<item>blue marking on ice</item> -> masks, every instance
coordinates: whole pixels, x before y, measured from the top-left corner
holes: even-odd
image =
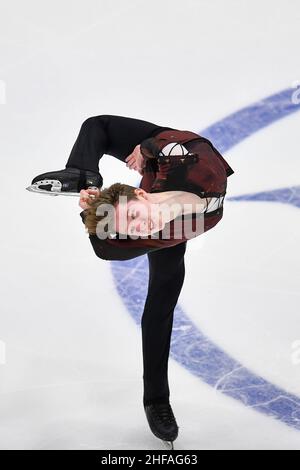
[[[300,186],[293,186],[291,187],[283,188],[266,191],[262,191],[257,193],[252,193],[238,196],[230,197],[226,198],[226,201],[254,201],[275,202],[287,204],[292,205],[300,209]]]
[[[227,116],[223,119],[199,132],[200,135],[212,141],[214,146],[222,153],[223,153],[253,134],[280,119],[300,110],[300,104],[294,104],[292,100],[292,96],[296,89],[291,88],[270,96]]]

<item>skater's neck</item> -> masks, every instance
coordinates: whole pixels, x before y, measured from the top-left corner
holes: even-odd
[[[183,191],[163,191],[165,192],[151,193],[147,193],[147,198],[149,202],[154,204],[158,204],[171,207],[174,212],[175,217],[182,215],[194,213],[201,213],[212,198],[201,198],[194,193]]]

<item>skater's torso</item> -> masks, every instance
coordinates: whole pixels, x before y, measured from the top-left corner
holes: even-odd
[[[141,142],[140,150],[145,158],[146,166],[139,187],[150,193],[168,191],[182,191],[195,195],[195,200],[202,204],[203,210],[197,213],[193,213],[183,219],[190,218],[191,226],[187,233],[182,229],[183,220],[175,219],[169,222],[164,230],[148,236],[134,240],[130,238],[119,239],[117,233],[114,239],[101,240],[95,235],[90,235],[91,242],[97,255],[104,259],[129,259],[154,250],[176,245],[195,237],[209,230],[217,224],[223,216],[223,206],[227,185],[227,177],[235,172],[232,169],[210,141],[193,132],[164,128],[154,133],[148,138]],[[169,235],[169,239],[165,239],[166,229]]]
[[[141,144],[140,150],[146,159],[146,165],[145,172],[139,186],[149,192],[157,192],[169,190],[179,190],[191,192],[197,195],[201,198],[218,197],[226,195],[227,177],[235,172],[232,169],[210,141],[193,132],[176,130],[166,130],[153,137],[144,140]]]

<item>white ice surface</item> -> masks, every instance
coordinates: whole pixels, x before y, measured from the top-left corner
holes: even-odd
[[[259,1],[219,0],[114,1],[92,0],[87,2],[29,1],[4,1],[0,19],[0,80],[5,86],[5,101],[0,104],[1,217],[0,338],[6,344],[6,363],[0,366],[0,449],[163,449],[162,443],[150,433],[142,405],[142,360],[141,333],[118,296],[109,263],[95,258],[80,218],[77,199],[39,196],[25,191],[32,178],[41,172],[63,168],[83,120],[97,114],[115,114],[140,118],[164,125],[198,132],[234,111],[288,87],[299,79],[299,35],[300,7],[298,1],[268,0]],[[300,366],[291,363],[291,343],[300,339],[299,319],[299,208],[275,203],[226,201],[224,217],[217,227],[198,239],[189,242],[186,257],[186,279],[179,302],[201,331],[234,358],[272,383],[300,397]],[[300,449],[299,432],[253,410],[214,390],[171,359],[168,364],[171,401],[181,431],[174,445],[178,449]],[[295,114],[262,130],[227,152],[225,156],[236,172],[228,181],[228,197],[299,184],[299,114]],[[135,184],[138,176],[112,157],[104,156],[99,166],[106,185],[119,181]]]

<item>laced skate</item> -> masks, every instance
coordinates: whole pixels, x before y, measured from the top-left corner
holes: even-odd
[[[26,188],[28,191],[53,196],[63,195],[66,196],[80,196],[81,189],[86,189],[90,188],[95,189],[100,189],[103,184],[103,180],[100,174],[91,171],[68,167],[62,170],[46,172],[37,176],[32,180],[31,185]]]
[[[166,446],[170,449],[174,450],[173,441],[178,437],[178,426],[170,404],[168,403],[158,403],[160,404],[152,403],[154,404],[144,405],[145,413],[151,430],[154,435],[162,440]]]

